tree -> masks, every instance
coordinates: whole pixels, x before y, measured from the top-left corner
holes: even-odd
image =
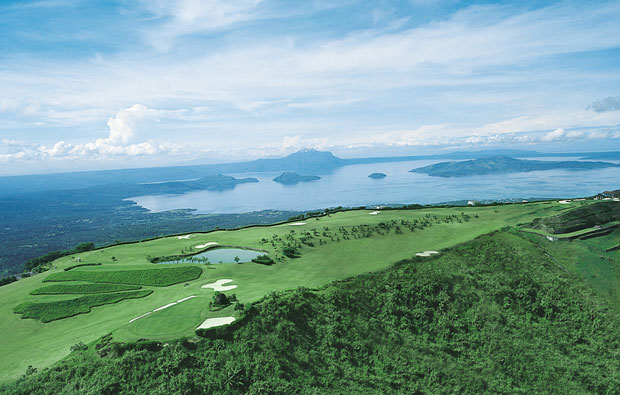
[[[284,247],[282,251],[282,253],[286,256],[290,258],[295,258],[299,256],[297,249],[293,247]]]
[[[238,263],[239,263],[240,259],[239,256],[235,256],[234,259],[235,262]]]
[[[95,249],[95,247],[94,243],[90,242],[86,242],[88,243],[83,243],[79,244],[75,247],[75,251],[79,253],[80,252],[82,252],[91,251]]]
[[[79,342],[75,344],[70,348],[71,353],[72,352],[81,351],[85,351],[89,348],[82,342]]]

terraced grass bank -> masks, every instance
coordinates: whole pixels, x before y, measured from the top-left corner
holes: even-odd
[[[36,289],[29,293],[32,295],[50,295],[73,294],[93,294],[137,290],[141,288],[140,286],[118,284],[98,283],[93,284],[89,283],[84,284],[56,284]]]
[[[168,286],[182,282],[194,280],[198,278],[202,272],[201,267],[192,266],[188,267],[181,267],[160,269],[128,270],[102,271],[96,271],[76,270],[54,273],[45,278],[44,282],[85,281],[100,283],[112,283],[151,286]]]
[[[14,308],[14,313],[21,314],[24,319],[30,318],[40,320],[45,323],[81,314],[90,312],[91,308],[94,307],[118,302],[127,299],[143,298],[151,294],[152,290],[139,290],[141,291],[111,293],[103,294],[90,295],[72,299],[40,303],[32,302],[26,302],[19,305]]]

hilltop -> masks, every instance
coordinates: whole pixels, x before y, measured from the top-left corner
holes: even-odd
[[[26,279],[0,288],[5,303],[0,311],[1,359],[3,380],[25,372],[27,363],[33,365],[22,378],[0,388],[2,393],[127,392],[172,393],[182,387],[190,393],[367,393],[371,392],[434,393],[439,392],[492,393],[607,393],[618,388],[620,365],[617,357],[620,289],[616,275],[620,251],[614,250],[620,230],[594,238],[552,242],[543,236],[520,231],[516,224],[534,218],[553,219],[563,216],[567,206],[556,201],[496,206],[374,211],[355,210],[268,227],[166,238],[90,252],[83,261],[103,261],[102,266],[67,269],[74,264],[69,256],[57,261],[58,269],[49,275],[56,281],[81,278],[107,281],[85,285],[109,288],[111,279],[136,286],[152,285],[145,290],[123,291],[126,300],[93,307],[92,311],[46,323],[17,317],[11,309],[20,302],[52,297],[38,295],[51,286],[41,284],[41,278]],[[144,253],[166,253],[205,245],[207,240],[263,247],[276,259],[272,267],[250,263],[214,265],[194,280],[188,264],[178,265],[183,281],[173,286],[174,276],[129,276],[124,267],[149,268],[165,274],[170,270],[143,261]],[[570,209],[578,217],[611,206],[613,202],[578,201]],[[237,318],[232,324],[194,331],[203,318],[228,316]],[[239,287],[217,293],[198,285],[224,277]],[[223,293],[241,303],[212,312],[207,303]],[[299,258],[280,258],[278,253],[286,244],[298,246]],[[434,256],[415,256],[417,251],[438,249]]]
[[[410,170],[410,172],[427,174],[432,176],[445,177],[458,177],[499,173],[524,172],[543,170],[559,169],[576,170],[585,170],[598,169],[612,167],[620,167],[620,164],[605,162],[560,161],[551,161],[529,160],[516,159],[508,156],[493,156],[472,160],[453,162],[443,162]]]

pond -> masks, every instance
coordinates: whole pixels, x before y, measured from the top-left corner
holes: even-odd
[[[236,248],[216,248],[201,253],[185,259],[179,260],[160,262],[160,264],[170,264],[190,262],[202,263],[202,259],[208,259],[208,262],[213,264],[224,263],[234,263],[237,256],[240,262],[249,262],[253,259],[266,253],[260,251]]]

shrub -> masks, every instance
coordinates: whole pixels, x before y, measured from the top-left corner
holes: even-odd
[[[266,265],[270,265],[274,263],[275,263],[272,258],[265,254],[266,255],[261,255],[257,257],[252,259],[252,262]]]
[[[282,251],[282,253],[286,256],[290,258],[296,258],[300,256],[296,248],[292,247],[284,247]]]
[[[70,348],[70,352],[85,351],[89,348],[82,342],[80,342],[75,344]]]
[[[65,271],[69,271],[78,267],[89,266],[99,266],[102,264],[100,263],[79,263],[81,264],[77,264],[69,266],[63,269]]]
[[[30,292],[31,295],[43,295],[66,294],[90,294],[137,290],[141,288],[140,286],[117,284],[100,283],[88,284],[66,284],[56,284],[36,289]]]

